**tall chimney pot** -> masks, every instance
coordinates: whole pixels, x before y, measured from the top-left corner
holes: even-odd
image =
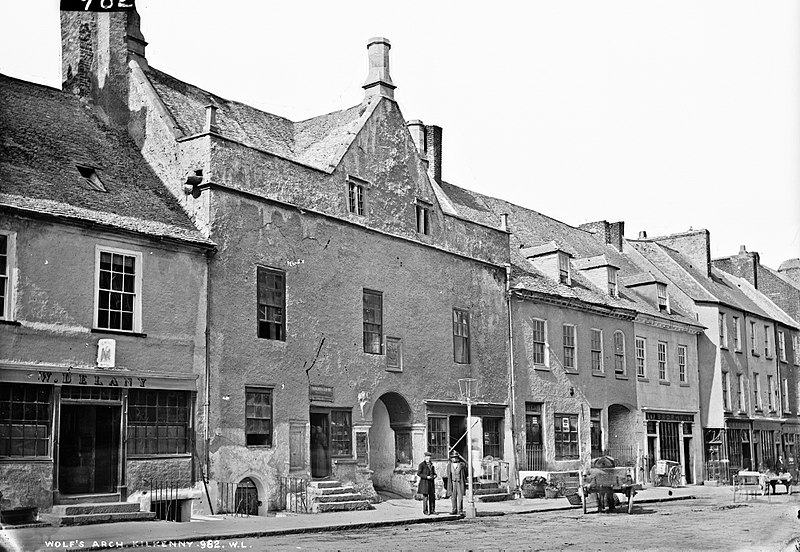
[[[367,47],[368,51],[368,60],[369,66],[367,79],[362,87],[365,89],[365,99],[369,99],[375,96],[382,96],[390,99],[394,99],[394,89],[397,87],[393,84],[390,73],[389,51],[391,47],[389,40],[382,37],[374,37],[368,41]]]
[[[647,237],[647,233],[645,230],[641,230],[640,232],[639,230],[638,238],[641,239],[646,239]]]

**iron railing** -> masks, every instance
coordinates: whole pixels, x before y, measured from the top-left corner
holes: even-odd
[[[544,446],[537,444],[526,444],[525,451],[525,470],[530,471],[542,471],[546,470],[546,465],[544,451]]]
[[[257,515],[259,502],[258,494],[255,488],[241,486],[240,484],[229,482],[218,482],[218,504],[217,513],[222,514],[227,514],[239,517],[248,517],[251,515]]]
[[[636,465],[637,455],[637,446],[611,446],[601,451],[598,455],[595,449],[592,454],[592,459],[601,456],[609,456],[614,458],[616,467],[632,467]]]
[[[179,483],[177,481],[163,480],[157,481],[149,481],[150,511],[155,513],[157,519],[168,521],[174,521],[178,522],[182,521],[180,503],[178,496]]]
[[[279,477],[279,491],[277,499],[277,509],[297,513],[307,513],[309,510],[308,492],[309,480],[300,478],[288,477]]]

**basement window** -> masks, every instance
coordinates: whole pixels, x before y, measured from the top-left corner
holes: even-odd
[[[90,188],[96,191],[104,192],[108,191],[100,179],[95,168],[87,166],[77,165],[76,167],[78,171]]]

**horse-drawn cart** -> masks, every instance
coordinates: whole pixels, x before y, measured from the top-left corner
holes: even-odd
[[[582,492],[583,512],[587,513],[588,507],[587,503],[589,495],[594,495],[597,500],[599,513],[603,511],[605,506],[610,511],[615,511],[615,494],[622,494],[626,497],[627,511],[630,515],[633,509],[634,498],[637,491],[642,489],[641,484],[634,483],[632,469],[628,467],[601,467],[593,464],[586,475],[581,474],[580,488]]]

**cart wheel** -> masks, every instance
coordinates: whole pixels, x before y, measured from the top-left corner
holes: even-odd
[[[675,488],[680,486],[681,478],[681,470],[680,466],[673,466],[669,471],[669,482],[671,487]]]
[[[628,509],[627,507],[628,514],[632,514],[635,491],[634,489],[628,489],[627,496],[628,494]]]

